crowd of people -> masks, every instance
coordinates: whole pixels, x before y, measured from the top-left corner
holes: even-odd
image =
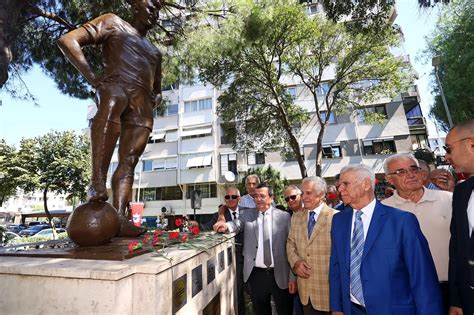
[[[459,315],[474,314],[474,243],[472,235],[474,224],[474,176],[455,182],[453,175],[444,169],[431,171],[429,165],[410,154],[395,154],[384,161],[385,178],[391,185],[391,191],[384,200],[377,200],[374,192],[375,174],[371,168],[362,164],[345,166],[336,178],[335,185],[327,185],[324,179],[316,176],[304,178],[299,185],[290,185],[283,191],[286,209],[275,206],[273,188],[253,174],[246,178],[246,194],[242,196],[235,186],[227,187],[224,198],[225,203],[202,228],[224,233],[236,233],[236,267],[238,314],[245,314],[244,292],[247,288],[256,314],[272,314],[273,306],[279,314],[442,314]],[[474,174],[474,120],[469,120],[452,128],[446,139],[446,158],[456,173]]]

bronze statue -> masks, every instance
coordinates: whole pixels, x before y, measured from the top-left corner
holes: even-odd
[[[98,110],[91,123],[92,175],[88,193],[89,203],[105,203],[108,198],[106,187],[106,178],[111,158],[118,140],[120,137],[118,151],[119,159],[118,166],[112,178],[113,205],[121,218],[118,236],[136,236],[144,232],[144,229],[135,226],[129,222],[130,216],[127,209],[127,204],[131,199],[135,168],[144,150],[153,127],[153,109],[161,103],[161,52],[146,37],[147,33],[155,25],[161,5],[160,0],[127,0],[131,5],[133,20],[129,23],[112,13],[102,15],[86,23],[81,27],[66,34],[59,39],[58,44],[64,55],[96,90],[96,102]],[[96,77],[83,53],[82,48],[89,45],[101,45],[103,50],[103,76]],[[83,222],[86,226],[90,222]]]

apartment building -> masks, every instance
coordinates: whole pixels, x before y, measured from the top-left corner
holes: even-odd
[[[281,172],[288,180],[298,182],[302,179],[297,162],[282,158],[279,148],[263,152],[251,152],[233,149],[221,120],[216,113],[218,98],[222,91],[210,85],[191,85],[178,84],[163,91],[166,107],[164,116],[156,115],[153,129],[147,146],[136,169],[134,186],[133,201],[145,202],[144,216],[157,216],[164,212],[178,214],[192,214],[190,194],[192,190],[199,189],[202,193],[202,207],[197,214],[209,214],[215,212],[219,205],[223,203],[223,191],[227,184],[237,183],[248,169],[270,165]],[[323,155],[322,176],[331,182],[345,165],[363,163],[372,167],[378,175],[383,173],[383,162],[390,154],[411,152],[419,148],[428,148],[427,129],[420,105],[417,89],[414,84],[407,91],[403,91],[392,99],[382,97],[371,104],[367,104],[367,110],[385,115],[385,122],[381,125],[371,125],[366,123],[362,115],[355,111],[337,115],[332,112],[323,140]],[[309,176],[316,174],[316,143],[319,125],[311,95],[301,83],[288,78],[288,93],[295,96],[297,104],[306,109],[310,114],[311,120],[300,127],[299,138],[301,145],[301,150]],[[308,14],[317,14],[320,8],[318,4],[310,3],[307,7]],[[109,171],[109,177],[117,166],[117,158],[114,154]],[[321,100],[328,90],[323,82],[318,91]],[[403,49],[394,53],[403,56]],[[329,71],[325,80],[332,79]],[[236,176],[225,176],[229,172]],[[234,177],[233,183],[228,181]]]

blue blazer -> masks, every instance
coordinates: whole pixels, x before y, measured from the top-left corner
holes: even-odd
[[[387,315],[391,314],[404,315],[412,314],[425,315],[441,315],[443,311],[441,293],[434,263],[429,250],[428,244],[420,229],[418,221],[413,214],[381,204],[377,201],[365,242],[361,265],[361,276],[364,298],[368,315]],[[343,211],[334,215],[332,225],[332,248],[330,262],[330,307],[332,311],[343,311],[345,315],[351,314],[350,286],[350,250],[352,221],[353,211]]]

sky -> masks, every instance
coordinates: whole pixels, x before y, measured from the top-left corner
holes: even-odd
[[[4,91],[0,91],[0,98],[2,102],[0,108],[0,139],[5,139],[8,144],[18,146],[22,137],[29,138],[45,134],[51,130],[73,130],[79,133],[87,126],[87,115],[88,105],[92,104],[93,100],[80,100],[69,97],[61,93],[56,87],[52,79],[43,74],[39,67],[35,67],[28,73],[22,76],[31,93],[37,98],[36,102],[13,99]],[[405,50],[410,56],[413,65],[420,78],[415,82],[418,86],[423,112],[426,118],[433,100],[430,91],[431,74],[432,69],[431,62],[424,63],[419,56],[426,44],[425,37],[432,32],[438,13],[437,9],[422,10],[418,9],[418,2],[414,0],[397,0],[397,16],[395,23],[401,26],[405,40],[404,46]],[[428,122],[430,136],[436,136],[435,124]]]

